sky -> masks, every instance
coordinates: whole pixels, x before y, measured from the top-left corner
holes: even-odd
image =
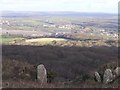
[[[118,1],[120,0],[0,0],[0,10],[5,11],[67,11],[82,12],[97,12],[101,13],[99,12],[106,13],[118,13]]]

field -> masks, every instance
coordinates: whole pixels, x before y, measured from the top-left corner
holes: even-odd
[[[60,38],[36,38],[38,39],[34,39],[26,40],[26,42],[42,42],[40,43],[45,42],[49,42],[50,40],[50,42],[55,40],[56,41],[64,41],[66,39]]]
[[[4,24],[2,26],[3,29],[6,30],[32,30],[43,31],[48,33],[51,32],[55,33],[56,32],[70,32],[70,31],[63,28],[54,27],[54,26],[49,27],[45,27],[46,25],[50,26],[48,25],[57,25],[72,24],[77,25],[79,26],[75,28],[78,29],[82,27],[86,27],[86,26],[90,28],[97,29],[95,30],[100,29],[106,29],[108,31],[110,30],[118,32],[116,31],[118,30],[116,30],[118,22],[117,23],[117,18],[116,16],[106,17],[105,17],[104,21],[102,18],[104,17],[100,16],[102,17],[98,17],[86,16],[88,17],[80,16],[39,16],[37,17],[26,17],[20,18],[22,17],[16,18],[12,17],[8,18],[3,18]]]
[[[18,36],[17,37],[15,36],[10,36],[2,35],[1,37],[0,35],[0,39],[1,43],[0,44],[8,44],[18,41],[22,41],[20,40],[24,39]]]

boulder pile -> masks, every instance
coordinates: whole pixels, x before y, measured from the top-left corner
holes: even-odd
[[[99,72],[95,72],[94,77],[95,75],[95,79],[98,81],[96,82],[107,84],[112,82],[117,78],[120,76],[120,67],[116,67],[116,69],[115,70],[107,69],[105,70],[103,75],[99,75],[101,74]]]

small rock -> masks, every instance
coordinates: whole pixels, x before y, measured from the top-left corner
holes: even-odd
[[[40,83],[47,83],[47,74],[46,69],[43,64],[39,65],[37,67],[37,78]]]
[[[106,69],[104,73],[103,79],[103,83],[107,84],[111,82],[112,82],[114,77],[113,78],[113,74],[111,70],[112,69]]]
[[[117,67],[114,71],[116,75],[116,76],[120,76],[120,67]]]
[[[95,72],[95,77],[97,81],[97,82],[101,82],[101,78],[99,73],[97,72]]]

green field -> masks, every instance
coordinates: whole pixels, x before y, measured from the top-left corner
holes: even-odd
[[[26,44],[29,45],[27,44],[32,45],[49,45],[47,44],[51,45],[56,43],[57,42],[62,42],[67,41],[67,39],[59,38],[42,38],[30,39],[19,37],[5,36],[1,36],[0,38],[1,44],[18,44],[22,45]]]
[[[20,37],[10,37],[0,36],[0,42],[1,40],[0,44],[10,44],[21,41],[22,40],[24,39]]]
[[[24,44],[35,45],[54,45],[59,42],[63,42],[67,41],[67,39],[59,38],[37,38],[35,39],[26,39],[24,43]]]

